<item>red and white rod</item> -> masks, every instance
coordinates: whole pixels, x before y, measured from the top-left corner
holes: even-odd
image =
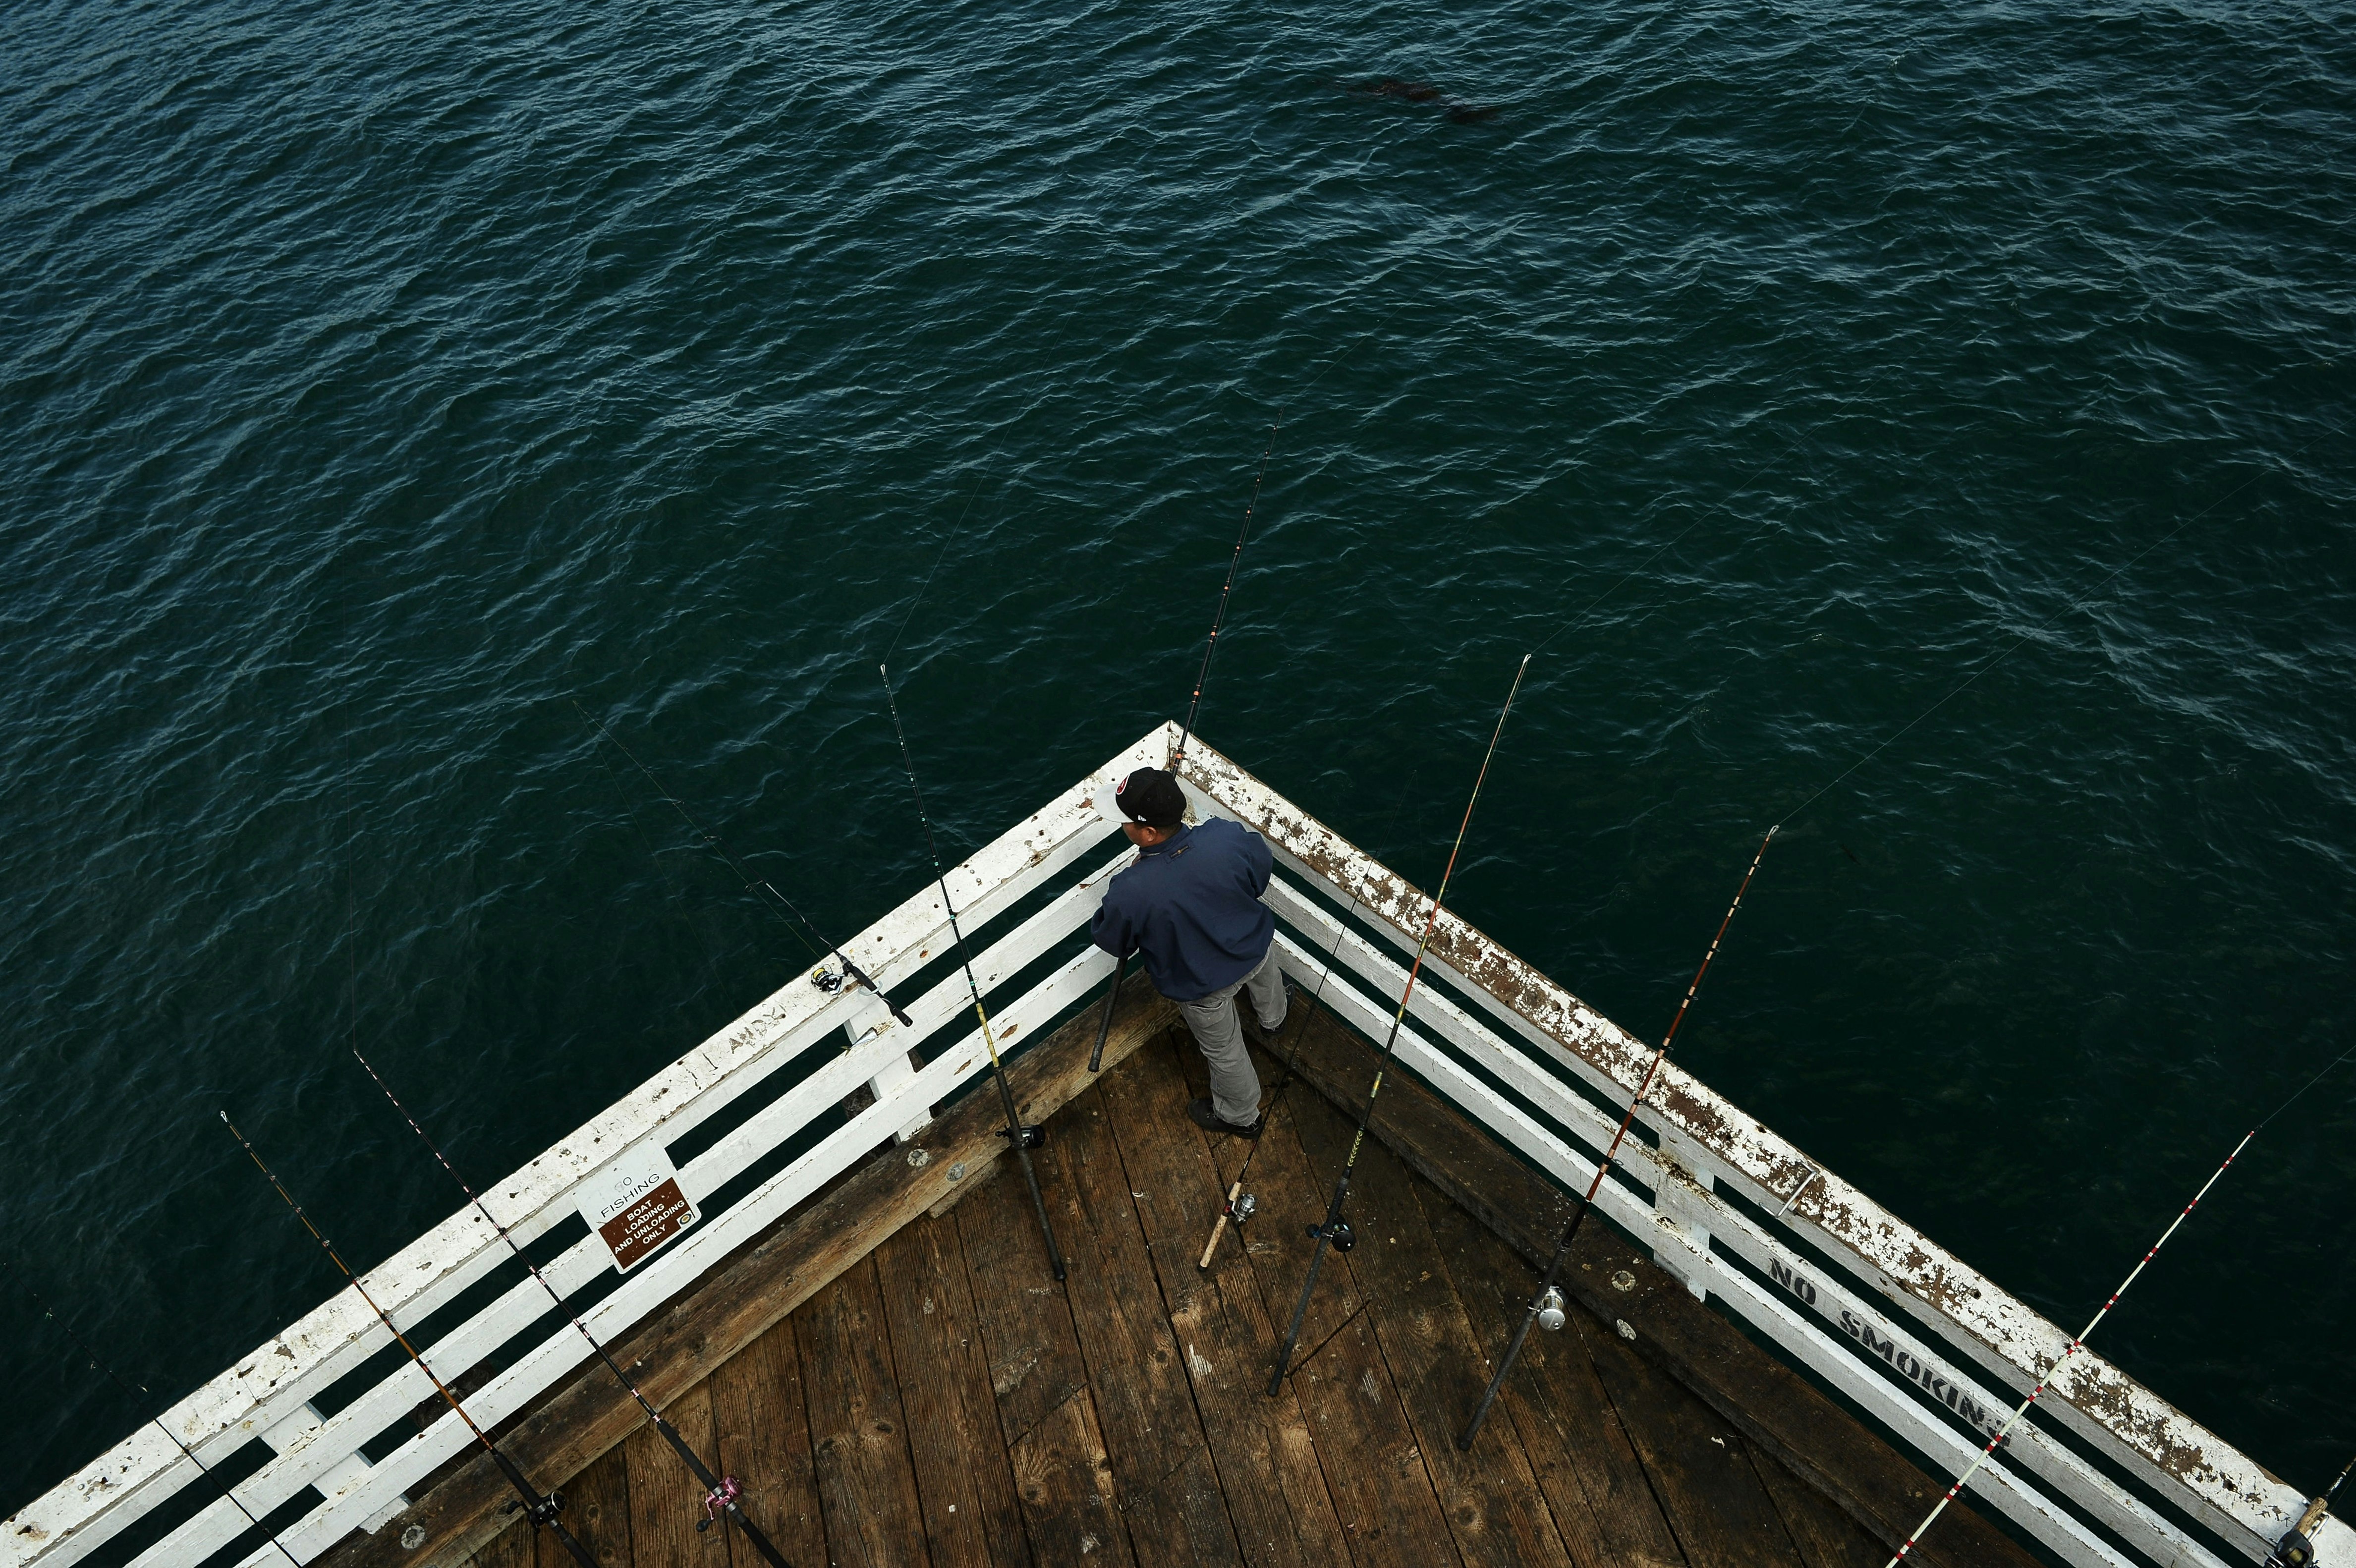
[[[2070,1341],[2065,1350],[1906,1541],[1898,1549],[1883,1568],[1896,1568],[1983,1464],[2000,1444],[2055,1377],[2072,1358],[2113,1307],[2256,1134],[2255,1127],[2244,1137],[2101,1307],[2079,1336]]]

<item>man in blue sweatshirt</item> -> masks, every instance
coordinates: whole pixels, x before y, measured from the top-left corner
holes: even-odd
[[[1116,785],[1112,802],[1140,858],[1113,877],[1090,928],[1095,944],[1118,957],[1141,954],[1149,978],[1162,994],[1178,1004],[1208,1065],[1212,1095],[1190,1103],[1189,1116],[1207,1130],[1253,1137],[1259,1132],[1261,1087],[1244,1042],[1237,996],[1246,993],[1263,1034],[1271,1038],[1285,1020],[1287,999],[1272,941],[1274,918],[1260,899],[1269,878],[1272,854],[1262,837],[1231,820],[1215,818],[1191,828],[1184,825],[1185,799],[1174,775],[1161,768],[1139,768]]]

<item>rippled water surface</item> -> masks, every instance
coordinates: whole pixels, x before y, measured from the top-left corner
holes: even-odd
[[[31,0],[0,15],[0,1172],[16,1283],[0,1291],[0,1507],[12,1508],[125,1433],[142,1412],[80,1363],[16,1285],[40,1289],[123,1369],[176,1396],[329,1294],[334,1281],[214,1120],[231,1108],[357,1257],[373,1260],[451,1210],[451,1194],[341,1050],[350,1026],[477,1173],[517,1165],[776,984],[804,961],[629,776],[605,765],[573,703],[609,721],[826,926],[853,931],[916,889],[923,866],[873,673],[934,558],[949,553],[893,657],[948,840],[970,848],[1181,706],[1271,421],[1283,417],[1202,724],[1206,738],[1428,886],[1516,657],[1543,641],[1456,888],[1462,912],[1640,1034],[1656,1035],[1764,826],[1788,818],[1679,1050],[1694,1071],[2068,1326],[2081,1322],[2244,1129],[2353,1037],[2356,406],[2356,16],[2346,5],[1185,6],[365,5]],[[2101,1349],[2307,1489],[2355,1446],[2356,1065],[2272,1124],[2105,1327]],[[1387,77],[1430,82],[1470,113],[1343,88]]]

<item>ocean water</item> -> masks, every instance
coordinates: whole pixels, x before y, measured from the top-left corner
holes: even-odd
[[[27,1288],[163,1402],[218,1370],[337,1285],[215,1119],[230,1109],[356,1260],[377,1260],[454,1204],[343,1048],[358,1037],[472,1172],[510,1169],[766,992],[806,961],[584,724],[597,714],[826,927],[855,931],[924,875],[873,667],[888,650],[948,846],[976,845],[1183,704],[1263,451],[1267,477],[1200,724],[1207,739],[1429,886],[1515,660],[1540,645],[1452,896],[1462,912],[1641,1035],[1657,1036],[1762,832],[1785,821],[1679,1048],[1688,1068],[2070,1328],[2083,1322],[2243,1132],[2355,1038],[2356,636],[2356,14],[2346,5],[389,5],[346,0],[27,0],[0,14],[0,1172],[10,1269],[0,1279],[0,1500],[12,1509],[125,1434],[145,1411],[88,1369]],[[2317,1488],[2356,1444],[2356,1063],[2274,1121],[2104,1328],[2096,1348],[2300,1487]],[[1434,85],[1441,102],[1352,89],[1388,79]]]

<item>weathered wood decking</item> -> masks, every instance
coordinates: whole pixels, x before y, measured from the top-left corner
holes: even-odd
[[[1492,1206],[1525,1203],[1515,1165],[1413,1084],[1386,1088],[1383,1123],[1398,1147],[1369,1146],[1353,1192],[1357,1250],[1328,1260],[1289,1391],[1271,1401],[1262,1390],[1309,1251],[1302,1224],[1321,1212],[1350,1133],[1346,1106],[1372,1065],[1365,1045],[1329,1023],[1313,1027],[1304,1069],[1251,1173],[1261,1215],[1205,1275],[1193,1264],[1244,1146],[1202,1134],[1183,1116],[1201,1060],[1142,999],[1130,1006],[1127,1059],[1092,1081],[1072,1078],[1055,1052],[1084,1052],[1093,1019],[1033,1049],[1026,1066],[1058,1111],[1038,1165],[1070,1276],[1052,1281],[1020,1179],[1009,1169],[957,1188],[955,1206],[898,1225],[868,1214],[860,1229],[889,1235],[819,1256],[780,1237],[772,1263],[750,1254],[628,1347],[681,1431],[746,1487],[744,1505],[797,1567],[971,1563],[1533,1564],[1879,1568],[1893,1524],[1919,1518],[1932,1487],[1918,1470],[1598,1225],[1575,1260],[1570,1327],[1534,1339],[1500,1409],[1469,1455],[1451,1443],[1532,1281],[1524,1250],[1550,1219],[1543,1206],[1517,1228]],[[698,1489],[658,1437],[585,1380],[510,1444],[543,1486],[562,1477],[568,1524],[606,1563],[757,1565],[744,1541],[696,1530]],[[444,1524],[495,1496],[462,1469],[404,1519],[338,1554],[338,1562],[460,1562],[396,1546],[412,1516]],[[2002,1567],[2031,1559],[1975,1515],[1951,1509],[1924,1560]],[[483,1568],[565,1563],[561,1547],[515,1524],[473,1554]],[[760,1267],[778,1271],[769,1305],[800,1304],[757,1333]],[[851,1177],[833,1199],[877,1204]]]

